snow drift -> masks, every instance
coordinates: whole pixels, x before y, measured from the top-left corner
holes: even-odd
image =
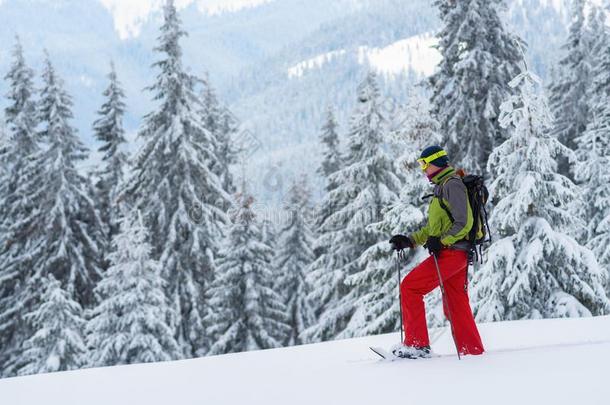
[[[95,369],[0,380],[0,403],[7,405],[54,404],[70,405],[173,404],[309,404],[462,404],[588,404],[606,404],[610,395],[607,373],[610,356],[610,317],[522,321],[480,325],[481,332],[488,350],[485,356],[467,357],[460,361],[454,356],[450,334],[446,330],[432,347],[441,357],[427,360],[387,362],[380,361],[367,349],[371,344],[386,347],[398,341],[398,334],[370,337],[281,349],[219,356],[176,362]]]

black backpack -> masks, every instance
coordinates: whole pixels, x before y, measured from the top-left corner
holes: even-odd
[[[488,215],[486,207],[489,197],[489,192],[482,176],[474,175],[461,176],[466,189],[473,216],[473,225],[468,235],[464,240],[470,242],[472,248],[469,255],[469,263],[473,264],[475,260],[482,259],[482,245],[486,243],[491,243],[492,239],[488,222]],[[439,198],[440,205],[447,213],[451,221],[455,221],[449,209],[443,201]]]

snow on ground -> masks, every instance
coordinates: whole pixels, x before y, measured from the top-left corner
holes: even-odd
[[[369,65],[380,74],[392,75],[406,72],[410,69],[425,76],[433,74],[441,59],[441,55],[434,47],[439,41],[430,33],[420,35],[411,37],[395,42],[384,48],[372,48],[365,46],[359,47],[357,52],[358,63]],[[348,54],[347,50],[337,50],[322,54],[301,62],[289,68],[288,73],[288,78],[297,78],[303,76],[307,71],[321,68],[335,59]]]
[[[138,365],[43,375],[0,380],[0,403],[8,405],[70,405],[203,404],[328,405],[411,404],[440,405],[567,404],[605,405],[609,403],[608,365],[610,360],[610,317],[524,321],[481,325],[481,332],[488,351],[486,355],[458,360],[453,353],[450,335],[446,330],[432,348],[443,357],[425,360],[386,362],[379,361],[367,348],[371,345],[388,347],[398,339],[396,334],[347,340],[289,348],[229,355],[160,364]]]

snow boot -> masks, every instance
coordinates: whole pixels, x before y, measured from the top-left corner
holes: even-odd
[[[432,353],[429,346],[421,347],[409,346],[402,344],[398,344],[392,347],[391,352],[393,355],[399,358],[409,359],[430,358],[432,357]]]

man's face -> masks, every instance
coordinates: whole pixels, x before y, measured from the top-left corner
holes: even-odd
[[[432,164],[430,164],[424,171],[427,176],[428,177],[432,175],[437,172],[440,168]]]

